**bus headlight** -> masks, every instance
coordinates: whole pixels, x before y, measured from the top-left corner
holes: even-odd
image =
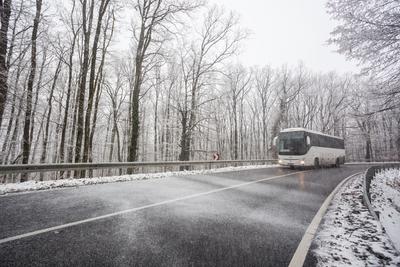
[[[278,160],[278,163],[281,164],[283,163],[283,160]]]
[[[303,161],[302,159],[300,162],[301,165],[304,165],[305,163],[304,159]]]

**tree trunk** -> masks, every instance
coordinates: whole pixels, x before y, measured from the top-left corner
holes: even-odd
[[[48,111],[47,118],[45,126],[45,130],[43,139],[42,144],[42,152],[40,160],[41,164],[46,162],[47,151],[47,147],[49,132],[50,123],[52,111],[53,103],[52,103],[54,92],[58,78],[61,68],[62,59],[60,58],[58,63],[56,69],[54,76],[53,81],[51,88],[50,93],[48,100]],[[41,175],[39,180],[43,181],[43,176]]]
[[[146,54],[147,49],[151,41],[151,36],[153,24],[146,25],[147,16],[153,3],[148,3],[147,6],[141,8],[146,9],[145,14],[142,15],[142,20],[136,53],[135,62],[135,69],[134,82],[131,101],[131,125],[130,140],[128,148],[128,161],[133,162],[137,160],[137,154],[139,134],[139,127],[140,123],[139,112],[140,108],[139,97],[143,79],[143,64],[144,58]],[[132,174],[133,169],[128,169],[128,174]],[[160,5],[161,1],[159,1],[155,4]]]
[[[14,125],[13,134],[12,132],[9,148],[6,155],[4,160],[4,164],[10,164],[10,161],[13,162],[15,161],[14,156],[15,158],[16,146],[17,138],[19,134],[19,131],[20,123],[19,123],[22,112],[23,103],[23,99],[25,95],[23,94],[19,102],[18,112],[17,113]],[[11,161],[10,159],[11,157]]]
[[[157,156],[158,150],[158,111],[159,93],[159,88],[157,85],[155,94],[156,100],[155,98],[154,115],[154,122],[153,126],[154,134],[153,144],[154,148],[153,150],[154,154],[154,161],[156,162],[158,159],[158,154]],[[159,80],[159,77],[157,77],[157,80]],[[156,82],[159,83],[159,81]]]
[[[183,112],[186,114],[182,114],[181,123],[182,129],[180,145],[181,149],[179,157],[179,161],[188,161],[190,158],[190,137],[188,133],[188,123],[187,112]],[[181,165],[180,170],[184,170],[187,169],[187,166],[182,166]]]
[[[1,19],[0,38],[0,130],[1,128],[3,115],[7,97],[8,91],[8,68],[6,60],[7,55],[8,43],[8,38],[7,34],[8,34],[9,23],[11,12],[11,0],[5,0],[1,1],[0,10]]]
[[[65,148],[66,136],[69,113],[71,93],[72,86],[73,70],[73,61],[76,42],[77,34],[76,32],[73,32],[73,37],[71,47],[71,51],[69,55],[68,68],[68,73],[67,92],[67,96],[66,101],[63,121],[61,134],[60,147],[60,162],[63,163],[64,161],[65,155]],[[64,175],[61,171],[60,176]]]
[[[90,53],[89,48],[91,32],[92,21],[94,8],[94,1],[92,1],[89,7],[89,19],[87,19],[87,0],[83,0],[82,5],[82,24],[84,39],[83,56],[83,60],[81,68],[81,74],[78,91],[77,131],[76,137],[75,154],[75,162],[81,162],[81,157],[83,136],[84,126],[84,106],[86,90],[87,75],[89,68],[89,61]],[[80,171],[75,171],[74,174],[75,178],[79,177]]]
[[[90,131],[89,146],[89,162],[92,162],[93,160],[93,156],[92,152],[93,146],[93,142],[96,126],[97,122],[98,108],[100,100],[102,83],[103,83],[102,69],[101,67],[99,71],[100,73],[99,81],[95,83],[97,83],[97,87],[98,87],[96,94],[95,105],[94,114],[92,120],[92,127]]]
[[[36,12],[33,27],[31,42],[31,66],[30,71],[27,88],[26,105],[25,117],[24,126],[23,143],[23,147],[22,164],[28,164],[29,157],[31,144],[30,141],[30,126],[31,120],[32,98],[32,92],[36,71],[36,53],[37,37],[39,22],[41,14],[42,0],[36,0]],[[21,182],[25,182],[28,178],[28,173],[21,174]]]
[[[62,104],[61,104],[64,97],[64,95],[62,95],[58,104],[58,109],[56,121],[56,125],[55,129],[54,138],[53,153],[51,161],[52,163],[56,163],[59,162],[59,147],[58,145],[60,137],[60,133],[62,126],[60,122],[61,122],[62,118]]]
[[[372,149],[371,140],[369,136],[368,135],[366,142],[366,153],[365,158],[367,162],[370,162],[372,159]]]
[[[397,160],[400,161],[400,115],[397,119],[397,138],[396,142],[397,150]]]
[[[143,59],[140,53],[136,56],[135,73],[135,77],[134,86],[132,94],[131,113],[131,126],[130,141],[128,155],[128,161],[133,162],[137,160],[137,153],[139,133],[139,95],[141,87],[142,79],[142,67]],[[143,40],[139,43],[138,52],[141,51],[141,46],[143,46]],[[132,169],[128,170],[128,174],[132,173]]]
[[[90,133],[91,127],[90,127],[92,111],[94,99],[97,87],[95,83],[96,77],[96,71],[97,53],[101,30],[103,18],[109,2],[109,0],[102,0],[100,5],[99,12],[97,20],[97,24],[93,42],[91,60],[90,66],[91,65],[89,81],[89,93],[85,119],[84,138],[83,157],[82,162],[88,162],[89,156],[90,150],[89,152],[90,142]],[[85,171],[82,171],[81,176],[85,176]]]
[[[4,153],[2,156],[2,164],[7,164],[7,160],[9,153],[11,149],[9,142],[9,138],[12,137],[11,135],[12,125],[15,118],[15,123],[19,122],[19,118],[21,111],[22,104],[21,101],[23,97],[21,98],[17,116],[15,116],[15,110],[17,102],[16,100],[17,94],[17,92],[14,92],[12,101],[11,108],[10,116],[8,122],[7,131],[4,142],[2,148],[2,153]],[[22,70],[22,61],[20,61],[17,67],[17,71],[14,86],[16,90],[19,86],[20,78]],[[9,146],[9,149],[7,149],[7,146]]]
[[[238,149],[239,151],[238,131],[238,124],[237,113],[236,100],[234,100],[233,106],[233,110],[234,128],[234,138],[233,142],[234,150],[234,160],[237,160],[239,156]]]
[[[36,85],[35,100],[34,100],[31,114],[31,118],[30,137],[30,143],[32,143],[34,133],[36,114],[36,112],[39,99],[40,92],[43,76],[45,65],[45,64],[47,60],[47,46],[44,50],[43,54],[42,63],[39,69],[40,70],[39,73],[38,79]],[[33,157],[33,155],[30,156]],[[33,91],[32,94],[33,96]]]
[[[47,107],[45,111],[44,111],[41,119],[40,122],[39,128],[36,135],[36,139],[33,146],[32,153],[31,153],[33,156],[31,160],[33,161],[31,162],[35,162],[35,155],[37,154],[36,152],[39,145],[39,141],[43,128],[43,126],[45,119],[48,107]]]
[[[79,97],[78,90],[76,90],[74,97],[75,101],[74,110],[73,114],[72,123],[71,127],[72,127],[70,135],[68,151],[68,162],[74,162],[74,145],[76,133],[78,107],[79,105]],[[70,171],[67,172],[67,178],[70,174]]]

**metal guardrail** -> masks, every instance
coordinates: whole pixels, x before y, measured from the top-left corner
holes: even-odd
[[[380,169],[381,168],[377,166],[373,166],[369,168],[368,168],[364,175],[363,184],[363,201],[364,203],[367,207],[371,215],[378,221],[379,221],[379,216],[374,210],[371,203],[370,190],[370,186],[372,179],[375,175],[377,171],[377,169]]]
[[[358,161],[354,162],[346,162],[345,165],[379,165],[396,164],[400,164],[400,162],[398,161],[367,161],[363,162]]]
[[[140,167],[188,167],[196,165],[204,165],[210,168],[214,165],[231,165],[247,163],[259,163],[264,164],[271,163],[269,164],[277,163],[277,160],[273,159],[257,159],[253,160],[227,160],[205,161],[179,161],[157,162],[126,162],[104,163],[71,163],[49,164],[29,164],[25,165],[21,164],[15,165],[0,165],[0,174],[8,174],[31,173],[39,173],[57,171],[69,171],[84,170],[107,169],[130,169]]]
[[[230,165],[248,163],[252,164],[257,163],[265,164],[270,163],[270,164],[277,163],[278,159],[256,159],[252,160],[236,160],[190,161],[177,161],[155,162],[116,162],[94,163],[65,163],[43,164],[30,164],[0,165],[0,174],[38,173],[57,171],[66,171],[85,170],[108,169],[127,169],[141,167],[179,167],[184,166],[188,167],[198,165],[204,165],[210,168],[214,165]],[[375,164],[379,164],[379,162],[356,162],[352,163],[350,162],[345,165],[356,165],[363,164],[368,165]],[[400,162],[387,162],[390,164],[400,164]]]
[[[365,173],[363,181],[363,201],[364,203],[367,207],[371,215],[378,221],[379,221],[379,213],[376,212],[373,208],[371,203],[370,188],[371,182],[374,177],[378,171],[382,171],[381,170],[395,167],[399,169],[400,165],[397,161],[392,163],[387,163],[370,167]]]

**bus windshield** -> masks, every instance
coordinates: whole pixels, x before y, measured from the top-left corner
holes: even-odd
[[[306,154],[307,150],[307,147],[305,139],[305,133],[303,132],[284,132],[280,133],[279,138],[278,153],[281,155],[302,155]]]

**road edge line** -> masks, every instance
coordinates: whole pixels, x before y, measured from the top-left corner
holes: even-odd
[[[333,198],[342,186],[352,178],[363,173],[364,172],[358,172],[347,177],[338,184],[325,200],[316,214],[308,227],[305,232],[288,266],[291,267],[302,267],[309,251],[309,249],[316,233],[323,217],[325,214]]]

